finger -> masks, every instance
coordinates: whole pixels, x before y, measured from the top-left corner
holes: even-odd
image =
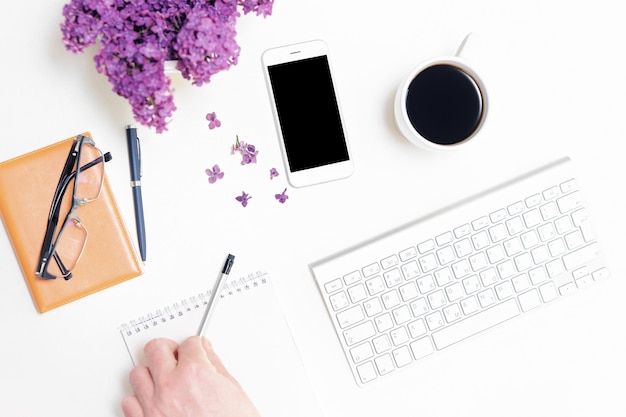
[[[213,365],[216,368],[217,372],[227,377],[233,381],[233,382],[238,383],[235,379],[228,371],[219,357],[216,353],[210,341],[207,338],[203,337],[201,339],[203,348],[206,355],[209,360]]]
[[[210,365],[210,363],[202,343],[202,338],[197,336],[192,336],[187,339],[179,346],[178,351],[178,358],[179,366],[184,366],[191,362],[202,362]]]
[[[159,338],[150,341],[145,345],[144,349],[147,365],[154,380],[159,381],[163,375],[168,373],[174,370],[177,364],[177,351],[178,345],[172,340],[163,338]]]
[[[129,395],[124,397],[121,404],[121,407],[125,417],[144,417],[143,409],[139,402],[139,401],[135,395]]]
[[[137,366],[131,370],[129,377],[129,381],[132,389],[139,404],[145,404],[150,401],[154,393],[154,384],[149,369],[143,366]]]

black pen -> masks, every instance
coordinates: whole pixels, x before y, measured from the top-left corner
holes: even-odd
[[[142,261],[146,262],[146,242],[145,227],[142,196],[141,189],[141,159],[139,139],[137,136],[137,129],[132,125],[126,126],[126,133],[128,148],[131,181],[130,183],[133,194],[134,207],[136,227],[140,253]]]

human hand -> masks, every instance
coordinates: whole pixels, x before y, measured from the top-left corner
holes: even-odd
[[[259,417],[258,412],[237,381],[226,369],[206,338],[192,336],[179,345],[168,339],[155,339],[147,343],[144,350],[148,366],[138,366],[131,370],[129,379],[135,394],[126,396],[122,401],[122,409],[126,417]]]

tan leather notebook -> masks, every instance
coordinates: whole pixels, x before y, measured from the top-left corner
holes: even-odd
[[[52,280],[39,279],[36,274],[41,247],[43,241],[52,199],[71,146],[75,136],[62,141],[4,162],[0,163],[0,214],[32,297],[40,313],[44,312],[142,274],[142,265],[124,222],[105,174],[102,192],[96,200],[78,208],[77,214],[88,233],[85,248],[69,280],[58,277]],[[87,131],[84,136],[92,137]],[[3,253],[2,259],[8,259]]]

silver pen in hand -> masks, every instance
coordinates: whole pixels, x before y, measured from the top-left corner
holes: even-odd
[[[234,262],[235,256],[229,253],[221,273],[216,282],[211,293],[206,309],[197,333],[198,336],[205,336],[206,330],[212,314],[215,309],[217,303],[217,299],[220,297],[222,290],[231,268]]]

